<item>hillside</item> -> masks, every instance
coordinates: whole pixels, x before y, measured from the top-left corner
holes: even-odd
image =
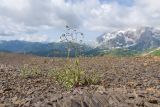
[[[66,57],[67,55],[67,49],[68,43],[60,43],[62,42],[56,43],[57,42],[49,43],[33,42],[22,41],[14,40],[12,41],[1,41],[0,44],[0,52],[8,52],[13,53],[30,54],[39,56],[56,57]],[[81,49],[81,54],[85,53],[85,52],[90,50],[93,49],[89,46],[82,44],[74,44],[75,46],[80,47],[81,47],[82,51]],[[71,51],[70,56],[74,56],[75,50],[76,49],[71,49]]]
[[[155,49],[155,50],[150,52],[151,55],[156,56],[160,56],[160,48],[159,48]]]
[[[154,56],[160,56],[159,51],[160,53],[160,48],[152,48],[154,49],[149,49],[143,52],[142,55],[143,56],[151,55]]]
[[[157,50],[153,52],[152,51],[151,55],[158,56],[160,56],[160,50]]]

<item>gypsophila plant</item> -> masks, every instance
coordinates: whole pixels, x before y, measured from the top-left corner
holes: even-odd
[[[75,64],[65,66],[64,68],[53,70],[49,72],[50,76],[52,76],[56,79],[59,84],[63,86],[67,89],[70,89],[74,87],[83,86],[87,86],[92,84],[93,85],[99,84],[100,82],[100,77],[95,71],[87,73],[80,67],[78,63],[73,63]]]
[[[66,50],[67,48],[67,58],[71,57],[70,56],[71,49],[72,50],[76,51],[74,52],[74,56],[77,57],[78,57],[80,52],[81,52],[82,46],[79,46],[80,43],[81,45],[84,37],[84,34],[83,33],[78,31],[76,28],[72,28],[68,26],[66,26],[66,32],[60,36],[61,43],[62,42],[67,43]]]
[[[65,67],[61,69],[54,71],[54,73],[52,73],[58,82],[59,83],[68,89],[70,89],[74,87],[82,86],[86,85],[97,84],[99,81],[98,74],[97,76],[96,72],[88,74],[85,73],[85,72],[80,65],[79,55],[81,54],[82,47],[78,45],[81,45],[83,40],[82,39],[84,38],[83,33],[80,32],[76,29],[72,28],[68,26],[66,26],[66,32],[60,37],[61,41],[67,43],[66,49],[67,49],[67,60]],[[75,60],[70,60],[70,54],[71,50],[75,50],[74,51]]]

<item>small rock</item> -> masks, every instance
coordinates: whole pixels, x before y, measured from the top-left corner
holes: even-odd
[[[5,70],[4,69],[0,69],[0,72],[4,72]]]
[[[6,88],[6,90],[5,88],[3,92],[7,91],[11,91],[13,89],[9,88]]]
[[[138,98],[139,97],[145,98],[145,95],[141,94],[138,94]]]
[[[143,63],[144,66],[146,67],[148,64],[147,63]]]
[[[144,107],[144,103],[146,103],[142,100],[138,99],[136,101],[136,105],[139,106],[140,106]]]
[[[129,99],[134,99],[136,97],[132,94],[129,94],[127,95]]]
[[[0,107],[6,107],[5,104],[0,104]]]
[[[33,91],[35,90],[31,89],[29,91],[28,89],[27,95],[29,95],[35,92]]]
[[[21,105],[25,103],[25,100],[15,100],[17,101],[13,102],[13,104],[17,105]]]
[[[128,99],[124,101],[128,104],[134,104],[136,102],[133,100],[128,100]]]
[[[74,90],[73,91],[73,95],[79,94],[82,95],[83,93],[81,89],[77,88]]]
[[[136,86],[141,86],[143,84],[141,83],[137,83]]]
[[[29,107],[30,105],[30,101],[26,102],[23,106],[25,107]]]
[[[158,101],[155,99],[151,99],[148,101],[149,103],[158,104]]]
[[[33,105],[36,107],[41,107],[42,102],[38,102]]]
[[[0,94],[4,93],[3,92],[3,90],[0,90]]]
[[[102,94],[105,92],[105,88],[103,86],[99,86],[97,90],[97,92],[98,92]]]
[[[52,102],[57,102],[57,100],[59,100],[63,99],[63,96],[61,95],[57,95],[53,96],[50,100]]]
[[[155,88],[160,89],[160,85],[159,85]]]

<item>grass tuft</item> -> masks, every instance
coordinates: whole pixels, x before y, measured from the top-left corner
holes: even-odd
[[[22,65],[24,66],[20,68],[20,75],[25,78],[31,77],[35,77],[41,74],[41,70],[37,67],[31,67],[28,65]]]
[[[67,65],[63,68],[59,70],[55,70],[54,73],[52,73],[59,84],[63,85],[65,88],[70,89],[74,87],[83,86],[94,85],[100,83],[100,76],[95,72],[87,73],[79,66],[79,62],[77,60],[75,63],[71,65]]]

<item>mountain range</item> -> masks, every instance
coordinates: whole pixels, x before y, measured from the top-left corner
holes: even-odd
[[[68,47],[69,43],[64,43],[58,42],[60,43],[55,42],[49,43],[31,42],[15,40],[11,40],[13,41],[0,41],[0,51],[3,52],[17,53],[28,54],[36,55],[40,56],[55,57],[63,57],[67,56],[67,45]],[[77,43],[73,44],[78,47],[81,47],[81,53],[82,55],[87,51],[91,50],[92,48],[86,45],[82,44],[75,44]],[[71,49],[70,52],[70,56],[73,57],[75,56],[75,49]]]
[[[156,48],[160,47],[160,29],[151,27],[140,27],[142,28],[134,29],[130,29],[123,31],[118,31],[109,33],[105,33],[97,38],[97,41],[99,45],[99,48],[106,49],[112,49],[123,48],[132,50],[141,51],[148,50],[146,49]]]
[[[81,49],[81,55],[91,56],[96,55],[112,54],[125,56],[128,55],[134,55],[134,54],[146,52],[146,50],[153,50],[158,48],[159,50],[160,44],[160,29],[151,27],[140,27],[142,28],[122,30],[113,32],[108,32],[103,34],[98,37],[97,37],[96,41],[98,45],[99,46],[95,47],[94,48],[88,45],[83,44],[79,44],[75,43],[74,45],[75,45]],[[10,41],[6,41],[2,40],[0,42],[0,51],[3,52],[21,53],[26,54],[31,54],[41,56],[58,57],[62,57],[67,56],[67,47],[69,43],[54,42],[50,43],[31,42],[14,40]],[[74,54],[76,50],[75,49],[71,49],[70,56],[74,56],[76,54]]]

